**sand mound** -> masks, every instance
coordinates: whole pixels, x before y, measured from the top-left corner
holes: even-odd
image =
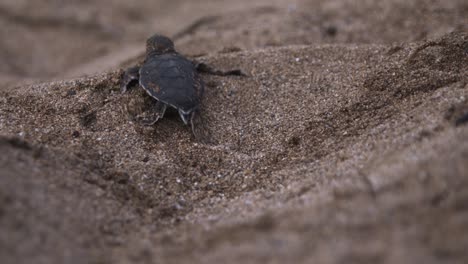
[[[249,75],[226,77],[203,75],[206,90],[200,126],[210,137],[209,143],[196,139],[174,112],[150,128],[134,122],[134,116],[148,110],[152,101],[140,88],[123,95],[119,90],[121,68],[137,60],[140,47],[125,39],[127,47],[118,47],[113,39],[100,41],[87,34],[82,44],[97,42],[111,51],[94,60],[88,59],[102,52],[95,46],[75,55],[78,60],[64,63],[46,60],[55,66],[37,70],[38,64],[26,65],[20,61],[24,53],[9,55],[24,68],[11,74],[15,67],[6,65],[0,99],[0,190],[0,255],[5,263],[120,262],[233,262],[370,262],[462,262],[467,256],[468,151],[468,35],[463,27],[468,8],[462,1],[438,2],[426,7],[423,1],[385,1],[381,4],[346,5],[340,2],[304,1],[292,6],[279,0],[274,6],[256,5],[243,10],[222,1],[211,7],[217,14],[191,13],[195,24],[170,27],[181,51],[218,68],[225,69],[240,68]],[[26,14],[20,19],[10,11],[25,13],[20,4],[2,7],[9,18],[22,20],[26,36],[48,42],[28,21],[39,18]],[[17,76],[44,79],[87,72],[96,72],[90,76],[26,85],[14,80]],[[139,20],[129,15],[128,21],[115,27],[132,28],[140,23],[150,25],[154,20]],[[186,9],[160,5],[158,9],[185,14],[186,10],[202,10],[185,3]],[[64,47],[59,39],[48,51],[77,52],[74,47]],[[166,16],[160,19],[170,25],[175,18]],[[145,32],[134,31],[134,38],[141,39]],[[42,15],[49,20],[57,19],[54,13]],[[86,4],[76,10],[100,7]],[[395,23],[408,16],[407,25]],[[421,26],[421,17],[427,17],[427,22]],[[43,23],[44,30],[50,30],[50,24]],[[70,34],[66,28],[56,34]],[[121,3],[117,10],[128,10]],[[425,36],[430,40],[416,41]]]

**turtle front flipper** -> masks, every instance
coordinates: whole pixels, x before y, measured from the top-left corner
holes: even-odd
[[[136,67],[131,67],[126,70],[123,75],[121,83],[121,92],[124,93],[126,92],[132,83],[132,82],[140,80],[139,79],[139,73],[140,67],[138,66],[134,66]]]
[[[163,117],[166,110],[167,106],[166,104],[161,102],[162,101],[157,101],[151,108],[149,113],[148,116],[142,117],[139,118],[139,122],[143,125],[147,126],[151,126],[155,124],[159,119]]]
[[[213,75],[223,76],[227,76],[231,75],[236,76],[248,76],[243,71],[239,69],[235,69],[227,71],[223,71],[216,69],[205,63],[194,62],[196,70],[200,73],[205,73]]]

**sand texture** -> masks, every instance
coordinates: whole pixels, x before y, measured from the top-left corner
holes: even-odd
[[[460,0],[321,1],[317,0],[235,1],[131,1],[115,0],[93,1],[31,1],[3,0],[0,4],[0,244],[0,263],[401,263],[468,263],[468,2]],[[119,91],[123,69],[143,59],[145,38],[157,32],[173,37],[178,50],[190,58],[223,70],[240,69],[248,76],[218,76],[202,74],[206,89],[197,127],[205,137],[196,138],[173,111],[153,126],[143,126],[134,118],[147,113],[154,101],[137,87],[124,94]]]

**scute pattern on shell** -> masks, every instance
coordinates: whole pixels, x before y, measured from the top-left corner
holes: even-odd
[[[191,112],[199,106],[204,90],[203,82],[197,73],[193,63],[177,53],[170,53],[157,56],[148,57],[140,70],[140,86],[147,91],[147,93],[156,99],[173,107],[187,113]]]

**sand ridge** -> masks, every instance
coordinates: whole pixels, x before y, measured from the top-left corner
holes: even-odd
[[[92,61],[91,49],[76,54],[78,60],[67,62],[61,73],[53,73],[56,65],[38,72],[32,67],[10,75],[12,67],[1,71],[9,77],[0,90],[0,229],[0,256],[8,263],[32,262],[169,263],[200,262],[296,263],[387,262],[464,263],[466,240],[467,157],[468,35],[465,29],[466,5],[461,1],[418,1],[347,4],[340,1],[299,1],[295,4],[279,1],[269,5],[259,2],[243,9],[225,0],[216,4],[202,1],[213,13],[208,14],[188,3],[172,6],[161,2],[157,7],[174,14],[195,10],[202,22],[165,28],[168,33],[177,36],[176,48],[193,58],[221,69],[240,68],[249,75],[221,77],[202,74],[207,90],[202,106],[203,124],[211,138],[210,144],[197,140],[174,112],[150,128],[134,122],[134,116],[149,109],[152,100],[140,88],[121,95],[119,88],[123,68],[139,60],[145,32],[133,31],[135,39],[125,40],[119,48],[88,36],[83,40],[100,43],[110,50]],[[144,16],[137,24],[115,24],[122,28],[157,22]],[[96,9],[102,17],[111,18],[97,6],[85,4],[76,10]],[[175,25],[176,15],[159,18],[167,25]],[[55,47],[66,53],[75,52],[73,47],[63,48],[58,40]],[[129,8],[118,1],[111,1],[121,13]],[[22,84],[18,76],[33,79],[33,84]],[[7,7],[24,14],[20,4]],[[36,31],[23,23],[24,30]],[[57,14],[44,14],[54,20]],[[406,24],[395,23],[405,17]]]

